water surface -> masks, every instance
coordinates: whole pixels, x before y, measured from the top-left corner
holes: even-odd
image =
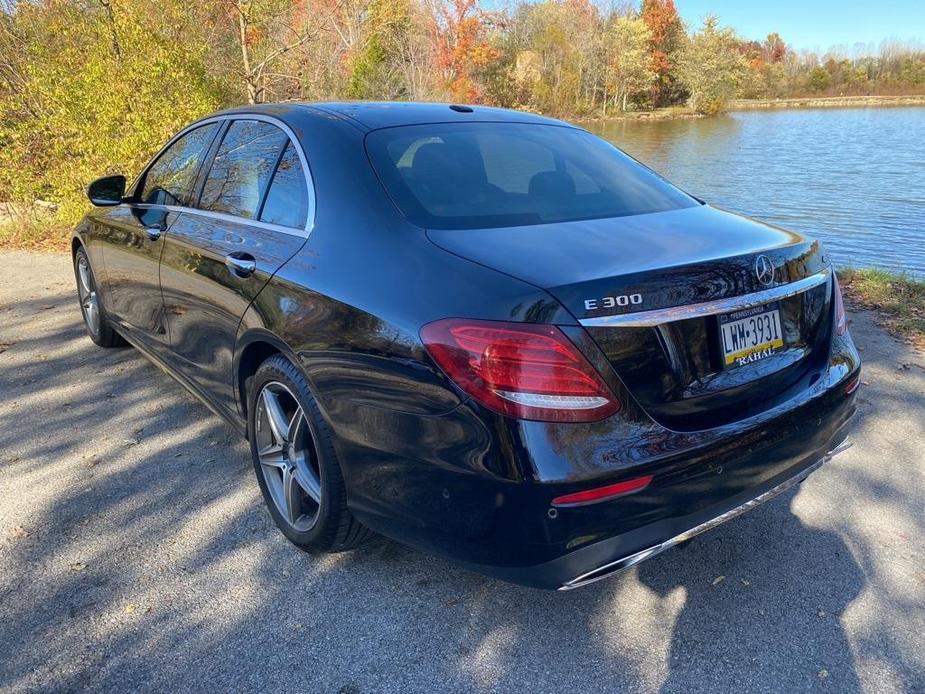
[[[615,121],[585,125],[672,180],[677,185],[712,204],[821,238],[838,265],[882,267],[925,277],[925,107],[909,107],[738,112],[715,118],[658,121]]]

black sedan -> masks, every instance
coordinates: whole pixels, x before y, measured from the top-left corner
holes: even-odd
[[[608,576],[727,520],[796,484],[845,446],[861,369],[830,260],[818,241],[716,209],[683,192],[614,147],[574,125],[523,113],[458,105],[345,103],[267,105],[230,110],[192,124],[170,140],[130,186],[122,175],[98,179],[87,191],[96,208],[76,229],[72,244],[79,296],[89,336],[100,346],[134,345],[248,437],[259,484],[275,523],[294,544],[311,551],[347,550],[373,531],[456,560],[479,571],[536,587],[568,589]]]

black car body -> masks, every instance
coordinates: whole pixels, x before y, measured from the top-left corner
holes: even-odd
[[[848,333],[831,262],[817,241],[713,208],[685,195],[631,159],[571,125],[533,115],[480,107],[364,103],[264,105],[227,111],[184,129],[123,196],[117,179],[102,179],[89,192],[100,206],[77,227],[73,242],[92,267],[95,294],[111,328],[172,374],[245,435],[248,431],[248,387],[262,362],[277,354],[294,365],[318,406],[312,434],[328,436],[343,479],[346,508],[364,527],[508,580],[546,588],[571,588],[613,573],[734,515],[800,481],[843,445],[853,411],[861,361]],[[727,322],[769,315],[770,347],[741,356],[729,353]],[[536,383],[560,383],[563,392],[534,396],[484,384],[535,377]],[[571,154],[604,162],[588,173]],[[464,383],[453,371],[486,366]],[[604,182],[594,171],[612,166],[616,181]]]

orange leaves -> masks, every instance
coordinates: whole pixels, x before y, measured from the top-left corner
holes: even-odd
[[[477,0],[443,0],[438,7],[433,23],[433,34],[436,47],[436,64],[443,74],[444,81],[454,99],[477,101],[481,98],[481,91],[476,85],[472,73],[487,66],[501,54],[486,41],[487,15],[480,8]]]

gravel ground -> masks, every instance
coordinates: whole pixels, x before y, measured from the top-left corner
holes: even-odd
[[[619,577],[565,594],[536,591],[484,578],[391,542],[379,539],[350,554],[317,557],[298,552],[273,527],[258,493],[246,446],[228,426],[132,349],[99,350],[83,333],[68,256],[5,252],[0,286],[0,691],[136,691],[291,690],[316,692],[547,691],[925,691],[925,357],[887,337],[865,314],[853,314],[852,330],[866,360],[854,448],[831,462],[796,490],[676,550],[672,550]]]

